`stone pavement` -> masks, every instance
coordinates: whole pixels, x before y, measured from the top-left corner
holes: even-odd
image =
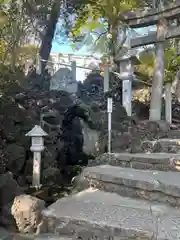
[[[168,172],[148,170],[142,170],[130,168],[126,168],[118,167],[107,165],[102,165],[95,167],[91,167],[85,168],[79,182],[87,183],[87,187],[89,186],[110,192],[114,192],[118,193],[123,196],[134,197],[138,197],[147,199],[152,200],[156,200],[160,202],[167,202],[174,205],[180,205],[180,172]]]
[[[44,217],[47,219],[49,226],[49,231],[61,234],[73,235],[75,232],[81,234],[85,233],[84,237],[91,234],[104,240],[106,235],[117,237],[117,239],[154,239],[163,240],[180,239],[180,210],[178,210],[163,204],[152,203],[148,201],[132,199],[120,196],[115,193],[109,193],[94,189],[88,189],[75,195],[64,198],[59,200],[43,212]]]
[[[180,160],[180,156],[179,154],[169,153],[145,153],[147,154],[141,153],[113,153],[109,154],[105,153],[97,158],[95,161],[93,160],[89,162],[89,166],[94,166],[107,164],[115,166],[119,166],[131,168],[142,169],[147,169],[156,170],[167,171],[171,170],[174,171],[178,171],[177,167],[176,162]]]
[[[96,159],[89,162],[89,166],[85,168],[80,176],[76,178],[75,183],[79,192],[73,195],[59,200],[43,211],[43,218],[47,221],[48,231],[53,234],[56,234],[74,238],[79,237],[84,240],[88,240],[93,239],[102,240],[106,239],[121,240],[139,239],[144,240],[175,240],[180,239],[180,172],[180,139],[161,139],[153,141],[143,142],[140,149],[142,153],[120,153],[104,154]]]
[[[141,150],[144,152],[154,153],[155,152],[167,152],[176,153],[180,153],[180,139],[174,139],[166,138],[168,139],[163,138],[162,139],[158,139],[153,141],[146,141],[142,142],[141,146]]]
[[[169,164],[171,158],[180,158],[180,156],[179,154],[167,153],[145,153],[147,154],[141,153],[137,153],[133,154],[129,153],[113,153],[110,155],[113,155],[119,159],[120,160],[129,161],[133,160],[139,162],[149,163],[162,164]]]
[[[180,139],[180,130],[170,130],[168,133],[168,138],[175,139]]]
[[[180,171],[180,139],[160,139],[155,141],[144,142],[140,148],[145,153],[120,153],[104,154],[93,161],[89,162],[89,166],[84,169],[80,176],[75,178],[76,190],[76,194],[61,199],[56,202],[43,211],[42,215],[46,225],[48,234],[40,234],[39,236],[17,235],[10,235],[3,237],[0,229],[0,240],[48,240],[46,239],[54,240],[58,239],[63,240],[77,239],[88,240],[136,240],[176,240],[180,239]]]

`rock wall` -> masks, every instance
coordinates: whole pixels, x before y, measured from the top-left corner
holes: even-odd
[[[56,184],[62,186],[64,185],[66,179],[63,178],[62,174],[68,175],[66,168],[69,165],[84,164],[83,157],[81,149],[83,149],[83,136],[81,124],[76,114],[85,119],[84,115],[84,111],[77,112],[79,108],[74,105],[68,93],[61,91],[60,92],[52,91],[41,93],[34,91],[25,91],[13,96],[1,96],[0,101],[0,185],[0,212],[0,224],[4,226],[15,226],[10,210],[14,197],[24,192],[32,182],[32,154],[30,151],[30,139],[24,135],[36,124],[42,124],[44,129],[49,134],[45,141],[46,148],[43,154],[42,179],[42,183],[47,184]],[[65,118],[68,108],[69,112],[70,122]],[[77,109],[73,113],[72,109]],[[62,173],[62,169],[65,171]]]

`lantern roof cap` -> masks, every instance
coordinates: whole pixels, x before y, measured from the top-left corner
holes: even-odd
[[[26,136],[35,137],[43,137],[48,135],[39,125],[35,125],[33,129],[26,134]]]

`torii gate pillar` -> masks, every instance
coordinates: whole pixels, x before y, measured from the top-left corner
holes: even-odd
[[[167,29],[167,21],[164,19],[160,21],[159,22],[157,26],[157,34],[156,53],[156,60],[154,73],[152,85],[151,99],[150,108],[150,114],[149,119],[153,121],[161,120],[161,116],[162,96],[162,92],[164,80],[164,54],[165,56],[164,47],[165,36]]]
[[[131,116],[132,114],[132,89],[133,71],[133,67],[131,61],[131,57],[129,54],[120,59],[120,78],[122,81],[122,104],[126,110],[128,116]]]

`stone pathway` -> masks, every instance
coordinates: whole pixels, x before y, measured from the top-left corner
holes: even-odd
[[[131,168],[142,169],[159,170],[163,171],[167,171],[171,170],[174,171],[178,171],[177,165],[176,164],[180,159],[180,154],[168,153],[145,153],[147,154],[141,153],[133,153],[135,154],[129,153],[116,153],[108,154],[106,153],[97,158],[95,161],[93,160],[88,164],[91,166],[95,166],[103,164],[107,164],[115,166],[119,166]]]
[[[180,130],[170,130],[168,133],[168,138],[175,139],[180,139]]]
[[[52,232],[57,232],[61,235],[66,233],[68,235],[75,233],[84,234],[84,237],[92,235],[100,237],[107,236],[115,236],[120,238],[118,239],[156,239],[156,235],[159,239],[180,239],[180,211],[163,204],[152,203],[148,201],[132,199],[124,197],[122,197],[115,193],[109,193],[98,190],[89,189],[72,196],[59,200],[43,212],[44,216],[48,219],[49,223],[54,228],[51,228]]]
[[[144,143],[144,152],[151,150],[153,153],[121,153],[105,154],[90,162],[89,166],[84,169],[82,173],[76,180],[77,189],[81,191],[71,196],[62,198],[43,211],[43,219],[47,222],[48,230],[48,235],[39,234],[39,236],[15,235],[10,234],[4,237],[0,229],[0,240],[29,240],[33,239],[38,240],[54,240],[58,239],[71,240],[79,239],[88,240],[102,240],[106,239],[117,240],[175,240],[180,239],[180,175],[179,171],[180,163],[180,154],[178,154],[180,150],[179,139],[163,139]],[[163,148],[165,152],[156,152]]]
[[[169,172],[146,170],[141,170],[130,168],[126,168],[118,167],[107,165],[101,165],[96,167],[89,167],[84,169],[83,174],[80,180],[82,182],[88,187],[92,187],[96,188],[110,192],[115,192],[123,196],[134,197],[138,197],[151,200],[155,200],[161,202],[167,202],[173,205],[180,205],[180,172]]]
[[[144,141],[141,146],[142,151],[145,152],[153,153],[156,152],[164,152],[169,153],[167,152],[176,153],[180,153],[180,139],[172,139],[166,138],[168,139],[163,138],[165,139],[160,139],[152,141]]]
[[[130,240],[128,239],[175,240],[180,239],[180,175],[178,166],[180,157],[179,151],[180,149],[180,139],[162,139],[144,143],[144,152],[151,150],[153,153],[121,153],[105,154],[95,160],[97,166],[93,166],[95,162],[91,161],[89,167],[85,168],[83,172],[76,182],[81,191],[75,195],[61,199],[52,205],[42,213],[47,222],[50,232],[75,238],[79,236],[84,240],[88,239],[106,239],[111,236],[115,239]],[[166,150],[163,152],[157,152],[162,149]]]
[[[146,170],[148,171],[142,170],[125,168],[106,165],[102,165],[95,167],[91,167],[85,168],[84,173],[83,171],[83,176],[91,179],[95,179],[108,183],[108,182],[131,187],[138,188],[145,190],[152,191],[156,191],[171,195],[176,197],[180,197],[180,173],[178,172],[168,172],[158,171]]]

